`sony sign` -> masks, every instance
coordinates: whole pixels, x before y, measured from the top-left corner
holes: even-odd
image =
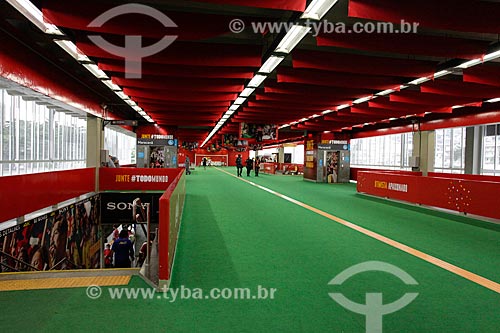
[[[142,207],[146,210],[146,204],[150,204],[150,219],[152,223],[157,223],[159,219],[159,199],[163,193],[149,192],[151,193],[138,192],[134,193],[110,192],[103,192],[101,195],[101,211],[102,223],[107,224],[132,223],[133,218],[132,214],[133,208],[133,199],[140,198],[142,203]]]
[[[107,202],[106,207],[106,209],[112,211],[117,210],[121,210],[121,211],[125,210],[129,210],[132,211],[133,209],[133,203],[131,202],[121,202],[117,203],[113,202]],[[147,209],[147,205],[143,204],[142,205],[143,209]]]

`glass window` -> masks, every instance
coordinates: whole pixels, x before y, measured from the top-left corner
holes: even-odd
[[[399,134],[365,138],[351,140],[351,167],[391,169],[409,169],[409,158],[412,154],[413,148],[413,133]]]
[[[9,95],[5,89],[0,89],[0,119],[1,123],[0,132],[1,137],[0,144],[0,176],[13,175],[86,167],[86,120],[62,112],[60,108],[49,108],[45,105],[41,105],[30,99],[15,95]]]
[[[117,157],[119,161],[120,165],[131,165],[136,164],[136,134],[119,127],[107,126],[109,127],[105,127],[104,139],[105,141],[104,145],[104,149],[108,150],[110,155]]]
[[[466,131],[466,127],[461,127],[459,128],[454,128],[440,129],[435,131],[435,145],[434,168],[434,172],[453,173],[464,173],[465,165],[465,153]]]
[[[486,175],[491,175],[500,176],[500,124],[495,124],[493,125],[489,125],[483,126],[483,136],[482,155],[482,159],[481,174]]]

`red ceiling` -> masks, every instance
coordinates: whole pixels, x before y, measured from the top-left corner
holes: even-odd
[[[416,115],[420,117],[444,117],[454,112],[453,105],[468,105],[472,113],[479,113],[484,100],[500,96],[500,64],[490,63],[470,68],[399,91],[401,85],[421,77],[429,77],[444,68],[484,56],[498,42],[500,3],[475,0],[428,0],[412,1],[390,0],[340,0],[326,17],[331,22],[346,22],[348,28],[357,22],[415,22],[419,24],[418,34],[361,34],[323,33],[316,37],[308,36],[238,111],[220,133],[237,131],[240,122],[287,124],[316,114],[321,116],[291,127],[297,130],[340,130],[344,128],[363,127],[365,123],[387,126],[389,119]],[[252,22],[293,22],[306,7],[306,0],[203,0],[183,2],[169,0],[143,3],[160,10],[177,24],[178,28],[165,28],[158,22],[144,15],[128,14],[110,21],[99,28],[88,27],[89,23],[100,14],[116,5],[115,1],[62,2],[57,0],[43,0],[42,7],[45,17],[65,31],[83,52],[89,56],[135,101],[163,127],[176,128],[179,139],[203,140],[265,60],[282,36],[269,32],[261,34],[247,30],[241,34],[232,33],[227,25],[236,17],[249,27]],[[89,40],[88,36],[97,34],[117,45],[124,44],[124,35],[133,34],[144,36],[143,45],[153,44],[166,35],[178,36],[174,43],[159,53],[143,59],[140,79],[126,78],[124,58],[105,52]],[[322,116],[323,111],[330,110],[359,98],[372,95],[387,89],[395,89],[396,93]]]

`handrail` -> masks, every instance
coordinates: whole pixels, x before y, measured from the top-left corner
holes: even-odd
[[[7,253],[0,250],[0,255],[6,256],[15,261],[17,262],[15,263],[21,263],[23,265],[27,266],[32,269],[36,271],[40,271],[39,269],[19,259],[14,257]]]

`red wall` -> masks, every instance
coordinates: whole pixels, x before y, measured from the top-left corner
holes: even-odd
[[[99,168],[99,191],[157,191],[166,190],[183,169],[181,168],[115,168]]]
[[[483,181],[500,182],[500,176],[487,176],[481,175],[459,174],[439,173],[433,172],[429,172],[428,175],[429,177],[444,178],[466,179],[469,180]]]
[[[56,204],[60,202],[74,198],[86,193],[95,191],[95,183],[96,169],[92,168],[81,169],[14,176],[8,176],[0,177],[0,223]]]
[[[380,172],[368,172],[359,172],[357,187],[358,192],[365,193],[381,197],[388,198],[435,207],[492,218],[500,219],[500,210],[497,209],[498,205],[498,193],[500,193],[500,182],[492,182],[453,178],[430,177],[403,175]],[[398,184],[404,185],[404,191]]]
[[[181,170],[159,200],[159,235],[158,240],[159,244],[158,251],[159,271],[158,273],[160,282],[169,283],[171,276],[180,226],[186,192],[185,187],[185,178],[184,174]]]
[[[416,175],[420,176],[423,174],[420,172],[416,172],[400,170],[390,170],[380,169],[360,168],[352,168],[351,166],[350,171],[350,179],[356,181],[358,180],[358,173],[362,171],[384,172],[403,175]]]

